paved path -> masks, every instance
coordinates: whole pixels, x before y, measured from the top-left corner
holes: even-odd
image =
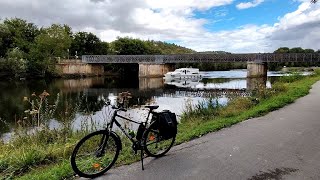
[[[279,110],[270,113],[263,117],[251,119],[228,128],[207,135],[195,140],[176,146],[164,157],[158,159],[148,158],[145,161],[145,170],[142,172],[140,163],[135,163],[131,165],[119,167],[110,171],[104,176],[98,179],[127,180],[177,180],[194,179],[201,180],[216,179],[220,180],[245,179],[257,180],[268,179],[320,179],[320,81],[313,86],[310,94],[298,100],[294,103]]]

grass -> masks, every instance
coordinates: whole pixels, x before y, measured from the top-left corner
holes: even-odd
[[[220,106],[215,101],[211,100],[207,103],[200,104],[195,108],[190,107],[182,118],[178,128],[178,134],[176,140],[176,145],[221,129],[251,118],[265,115],[269,112],[280,108],[295,101],[298,98],[307,95],[311,87],[315,82],[320,80],[320,71],[316,71],[315,75],[306,77],[283,77],[275,84],[271,90],[261,90],[255,93],[255,98],[246,98],[244,97],[231,99],[227,106]],[[7,144],[0,143],[0,179],[24,179],[28,180],[33,179],[70,179],[74,178],[74,174],[70,166],[69,157],[73,148],[75,143],[88,132],[79,132],[69,133],[65,136],[61,137],[61,132],[58,131],[54,132],[45,130],[31,137],[21,137]],[[140,157],[132,155],[131,145],[126,138],[122,138],[123,148],[117,161],[116,166],[127,164],[137,161]]]

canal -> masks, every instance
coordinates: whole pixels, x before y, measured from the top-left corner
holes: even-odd
[[[110,114],[110,107],[105,106],[104,102],[108,99],[115,103],[118,93],[125,91],[131,92],[133,96],[130,103],[130,110],[123,114],[136,120],[140,120],[146,117],[147,110],[142,107],[147,104],[156,104],[160,106],[158,110],[168,109],[176,113],[179,117],[183,112],[187,106],[194,105],[204,101],[209,98],[214,98],[221,104],[227,103],[229,95],[236,96],[246,96],[246,89],[258,82],[266,85],[266,87],[271,87],[276,78],[283,75],[279,72],[268,72],[268,77],[266,80],[256,79],[246,79],[247,70],[234,70],[230,71],[215,71],[201,72],[203,78],[198,80],[176,80],[166,81],[162,78],[144,78],[144,79],[125,77],[120,78],[102,77],[96,77],[80,79],[29,80],[19,81],[0,81],[0,135],[6,139],[15,129],[23,124],[24,127],[32,128],[36,124],[32,123],[27,123],[23,120],[29,112],[30,104],[22,99],[26,98],[37,98],[32,96],[34,92],[37,96],[45,90],[50,94],[48,97],[48,106],[55,110],[54,117],[48,121],[50,128],[59,128],[66,120],[71,125],[73,129],[78,130],[89,124],[99,128],[105,125]],[[124,124],[128,128],[136,128],[133,124]],[[56,101],[58,107],[53,107]]]

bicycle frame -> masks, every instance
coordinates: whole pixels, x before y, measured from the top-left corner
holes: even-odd
[[[148,115],[145,121],[146,122],[138,122],[133,120],[120,115],[117,112],[120,110],[115,110],[115,112],[113,114],[111,121],[109,125],[109,127],[107,127],[109,133],[111,132],[114,124],[116,124],[117,127],[124,133],[127,138],[129,138],[132,143],[136,143],[137,141],[131,137],[121,125],[116,118],[117,117],[118,117],[124,120],[129,121],[134,123],[139,124],[143,123],[146,127],[147,126],[148,120],[150,116],[150,115],[152,112],[152,110],[149,110]]]

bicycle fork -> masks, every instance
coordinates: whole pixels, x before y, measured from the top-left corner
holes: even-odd
[[[105,133],[101,139],[99,144],[100,144],[98,149],[96,150],[95,155],[97,158],[102,157],[104,155],[105,151],[105,150],[107,146],[108,139],[110,135],[110,134],[109,130],[106,134]]]

